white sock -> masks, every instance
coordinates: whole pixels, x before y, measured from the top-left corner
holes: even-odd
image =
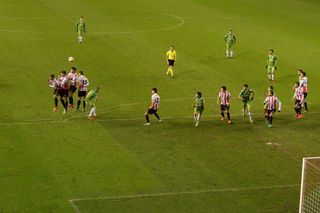
[[[229,57],[229,52],[230,51],[226,50],[226,57]]]
[[[252,113],[250,111],[248,114],[250,118],[251,120],[252,118]]]
[[[197,118],[197,115],[195,113],[194,115],[194,119],[196,122]]]
[[[78,40],[81,44],[83,41],[83,37],[82,36],[78,36]]]
[[[268,74],[268,79],[271,80],[272,78],[271,74]]]
[[[197,114],[196,121],[199,122],[200,118],[200,114]]]
[[[94,108],[95,107],[91,108],[89,115],[90,116],[92,116],[94,112]]]
[[[96,116],[96,107],[93,107],[93,116]]]
[[[230,56],[233,57],[233,51],[230,51]]]
[[[271,76],[271,80],[274,80],[274,76],[276,75],[272,74]]]

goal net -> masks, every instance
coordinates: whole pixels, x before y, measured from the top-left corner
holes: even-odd
[[[311,157],[307,158],[303,158],[302,170],[301,183],[300,202],[299,213],[320,213],[320,157]]]

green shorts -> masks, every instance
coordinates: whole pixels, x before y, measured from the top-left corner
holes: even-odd
[[[78,36],[82,36],[84,34],[84,30],[78,30]]]
[[[275,67],[273,66],[268,66],[267,69],[268,70],[268,74],[270,74],[274,73],[275,69]]]
[[[194,114],[200,113],[201,115],[203,113],[204,109],[205,108],[195,108],[194,110]]]
[[[95,107],[95,105],[93,101],[86,100],[86,104],[89,104],[91,108],[92,107]]]
[[[227,50],[232,50],[233,48],[233,44],[226,43],[226,46]]]
[[[250,101],[243,101],[243,108],[244,110],[248,109],[249,112],[250,110]]]

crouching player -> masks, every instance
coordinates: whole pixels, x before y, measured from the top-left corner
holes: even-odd
[[[91,108],[90,112],[88,116],[88,119],[93,120],[95,119],[97,115],[96,114],[96,106],[94,102],[96,99],[97,101],[97,96],[99,92],[99,87],[98,87],[94,90],[90,90],[86,96],[86,100],[87,104],[89,104]]]
[[[265,116],[267,120],[267,124],[270,129],[272,127],[273,115],[276,111],[276,107],[278,103],[279,107],[278,105],[278,110],[280,113],[281,109],[281,103],[277,97],[275,96],[273,91],[271,90],[269,90],[268,95],[265,100],[264,102],[265,108]]]
[[[54,106],[53,110],[54,112],[57,111],[58,107],[58,103],[59,91],[60,85],[58,79],[56,79],[54,74],[51,74],[49,77],[47,84],[48,86],[52,87],[54,91],[53,92]]]
[[[160,123],[161,121],[161,120],[158,114],[157,115],[157,111],[159,107],[160,101],[160,97],[157,93],[157,88],[153,88],[152,91],[151,101],[151,105],[150,106],[145,114],[145,116],[147,123],[144,124],[145,126],[149,126],[150,124],[149,115],[150,115],[154,114]]]
[[[222,86],[218,96],[217,99],[217,104],[221,103],[220,104],[221,114],[221,120],[224,120],[225,118],[224,111],[226,111],[228,120],[229,125],[230,124],[232,123],[230,117],[230,111],[229,113],[230,107],[231,95],[227,90],[225,86]]]
[[[194,114],[195,126],[197,127],[199,124],[200,119],[202,114],[204,110],[204,99],[202,97],[202,93],[200,92],[196,92],[195,99],[196,97],[195,102],[195,104],[193,106],[194,110]]]
[[[294,86],[295,93],[294,94],[292,99],[295,100],[295,104],[294,109],[296,113],[295,117],[299,119],[303,117],[301,113],[302,103],[303,105],[304,99],[304,95],[302,90],[299,86],[299,82],[296,82]]]

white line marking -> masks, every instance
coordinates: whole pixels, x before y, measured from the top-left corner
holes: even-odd
[[[80,209],[78,207],[73,201],[74,200],[69,200],[69,202],[76,213],[81,213]]]
[[[300,186],[300,184],[287,184],[289,185],[284,185],[264,186],[259,187],[255,186],[251,187],[231,188],[217,189],[206,190],[190,191],[174,192],[158,193],[144,194],[128,195],[112,196],[102,197],[98,197],[78,198],[69,200],[70,203],[74,205],[80,213],[79,209],[75,203],[76,202],[80,201],[93,200],[105,200],[124,199],[137,198],[156,197],[173,196],[178,195],[199,194],[206,193],[210,193],[231,192],[238,192],[243,191],[271,189],[291,188]]]

